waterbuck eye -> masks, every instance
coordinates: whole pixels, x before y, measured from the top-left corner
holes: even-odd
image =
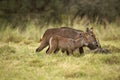
[[[94,36],[92,33],[91,36]]]
[[[82,33],[79,34],[81,38],[82,36],[83,38]]]

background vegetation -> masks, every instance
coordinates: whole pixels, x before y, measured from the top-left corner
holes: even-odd
[[[120,21],[120,1],[118,0],[0,0],[0,79],[3,80],[62,80],[116,80],[120,80],[120,30]],[[67,55],[60,52],[58,54],[54,54],[48,55],[45,54],[46,48],[42,51],[38,53],[35,52],[35,49],[40,45],[39,40],[42,36],[46,29],[54,27],[60,27],[63,26],[68,26],[77,29],[85,30],[86,27],[93,27],[97,38],[99,39],[101,44],[103,48],[107,48],[112,52],[108,54],[99,53],[95,54],[87,48],[83,48],[85,49],[85,53],[84,55],[80,55],[77,51],[75,51],[73,56],[67,56]]]
[[[0,16],[1,18],[0,23],[5,23],[5,25],[12,25],[13,28],[18,27],[24,28],[26,27],[26,23],[30,23],[28,22],[33,21],[38,25],[39,25],[38,27],[46,27],[51,24],[53,25],[57,24],[56,25],[66,24],[67,26],[72,25],[74,25],[75,22],[78,22],[78,24],[80,20],[86,18],[90,23],[92,22],[96,22],[96,23],[105,25],[112,22],[119,21],[120,19],[120,1],[118,0],[0,0]]]

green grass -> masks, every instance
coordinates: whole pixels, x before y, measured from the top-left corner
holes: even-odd
[[[111,54],[105,54],[99,53],[95,54],[87,48],[85,48],[85,55],[79,55],[78,51],[77,53],[76,51],[73,56],[67,56],[66,54],[62,54],[60,51],[58,54],[51,54],[49,55],[45,54],[45,49],[42,51],[38,53],[35,52],[35,50],[39,45],[38,41],[42,34],[44,33],[45,29],[40,30],[35,28],[34,29],[32,25],[32,28],[28,28],[26,31],[22,32],[21,33],[18,29],[12,30],[14,29],[7,29],[4,31],[0,32],[1,37],[0,38],[0,80],[120,80],[120,43],[119,36],[120,34],[119,32],[120,28],[115,27],[112,33],[108,31],[113,28],[111,28],[107,31],[103,33],[105,35],[100,35],[101,33],[101,31],[105,31],[106,30],[95,28],[95,30],[96,34],[99,35],[100,42],[102,45],[102,47],[109,49],[111,52]],[[115,37],[109,35],[111,33],[111,35],[114,35],[118,37],[114,40],[113,38]],[[116,35],[113,33],[115,30],[116,31]],[[78,28],[77,26],[74,28]]]

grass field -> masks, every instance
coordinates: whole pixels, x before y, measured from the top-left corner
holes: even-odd
[[[120,31],[119,33],[120,28],[116,25],[112,24],[110,24],[105,31],[102,27],[95,27],[95,32],[100,41],[101,44],[103,48],[107,48],[112,52],[109,54],[105,54],[99,53],[95,54],[87,48],[85,48],[85,54],[81,55],[76,51],[73,56],[67,56],[67,55],[60,52],[57,54],[46,55],[45,53],[46,49],[38,53],[35,52],[35,50],[39,45],[39,39],[42,35],[46,29],[38,29],[32,25],[22,32],[17,29],[12,29],[8,28],[4,30],[0,31],[0,80],[120,80]],[[73,28],[85,30],[84,29],[84,28],[80,26],[76,26]]]

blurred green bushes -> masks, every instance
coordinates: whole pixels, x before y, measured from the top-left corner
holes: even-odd
[[[39,27],[46,27],[50,24],[61,24],[71,25],[75,23],[76,21],[78,22],[86,17],[90,22],[97,22],[98,24],[102,24],[106,25],[106,23],[117,21],[119,24],[120,16],[120,1],[118,0],[0,0],[0,26],[6,27],[6,25],[12,25],[11,27],[13,28],[20,27],[23,31],[26,27],[27,23],[31,22],[29,21],[34,21],[34,23],[40,26],[36,26]]]

